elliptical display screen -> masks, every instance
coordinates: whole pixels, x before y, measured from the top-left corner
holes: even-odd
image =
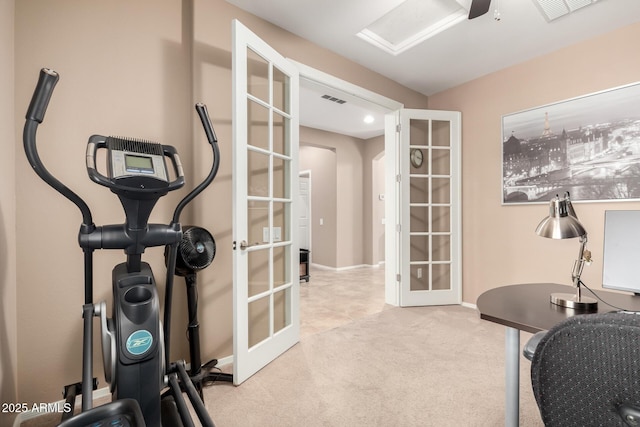
[[[146,156],[141,156],[135,155],[125,154],[125,163],[127,172],[140,173],[146,173],[153,174],[154,172],[153,163],[151,158]]]
[[[107,137],[106,142],[108,150],[108,164],[109,178],[130,180],[134,177],[148,179],[152,178],[167,183],[169,178],[164,158],[163,146],[157,143],[142,140],[128,139],[117,137]],[[134,188],[145,184],[131,181]]]

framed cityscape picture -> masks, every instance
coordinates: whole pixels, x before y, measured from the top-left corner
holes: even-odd
[[[546,203],[553,197],[569,192],[572,201],[619,200],[640,199],[640,82],[502,116],[502,204]]]

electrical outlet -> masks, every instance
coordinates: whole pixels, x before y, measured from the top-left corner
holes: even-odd
[[[267,227],[263,227],[263,243],[268,243],[269,241],[269,228]]]
[[[417,278],[420,279],[422,278],[422,268],[418,268],[417,271]]]

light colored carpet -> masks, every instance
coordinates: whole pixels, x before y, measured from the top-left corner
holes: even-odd
[[[458,306],[407,308],[390,307],[384,304],[384,270],[377,268],[363,268],[341,272],[312,269],[310,283],[301,282],[301,342],[238,387],[220,382],[204,389],[205,403],[217,427],[280,426],[469,426],[488,427],[504,425],[505,380],[504,375],[504,327],[480,319],[475,310]],[[528,427],[542,426],[530,386],[529,361],[521,358],[521,425]],[[42,417],[22,423],[23,427],[48,427],[56,424]],[[522,345],[531,335],[522,333]]]
[[[424,308],[391,308],[328,331],[309,336],[240,386],[213,385],[205,390],[206,405],[218,427],[246,426],[458,426],[504,426],[504,328],[481,320],[475,310],[453,306]],[[527,361],[523,358],[521,366],[521,426],[542,426],[531,390]]]

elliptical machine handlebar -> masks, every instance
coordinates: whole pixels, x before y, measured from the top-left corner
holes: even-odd
[[[210,119],[206,105],[201,103],[197,103],[195,107],[198,114],[200,118],[206,134],[209,143],[213,145],[218,143],[217,138],[211,123]]]
[[[191,191],[177,206],[174,212],[173,219],[173,223],[179,223],[181,213],[185,206],[206,188],[213,180],[217,174],[220,163],[220,155],[217,138],[212,126],[206,105],[198,102],[195,107],[203,126],[208,142],[212,145],[213,153],[213,164],[210,172],[203,182]]]
[[[54,88],[60,76],[54,71],[47,68],[43,68],[40,73],[38,81],[26,115],[27,120],[34,120],[41,124],[44,119],[44,116]]]
[[[93,223],[91,212],[87,204],[79,196],[58,180],[45,168],[37,152],[36,139],[37,128],[39,124],[43,122],[46,110],[55,86],[59,79],[59,74],[49,68],[43,68],[40,72],[39,78],[26,114],[26,120],[23,133],[23,140],[25,152],[28,160],[34,170],[40,178],[72,202],[80,209],[83,219],[83,227],[87,227],[89,232],[95,227]]]
[[[109,188],[116,193],[130,191],[130,186],[121,185],[100,173],[96,166],[96,154],[98,150],[108,148],[107,138],[97,135],[93,135],[87,145],[86,156],[86,163],[87,171],[91,180],[96,183]],[[177,178],[163,186],[162,192],[165,193],[181,188],[185,183],[183,167],[179,156],[175,148],[171,146],[162,146],[163,155],[170,158]],[[135,192],[142,193],[157,193],[159,188],[150,186],[137,188]]]

